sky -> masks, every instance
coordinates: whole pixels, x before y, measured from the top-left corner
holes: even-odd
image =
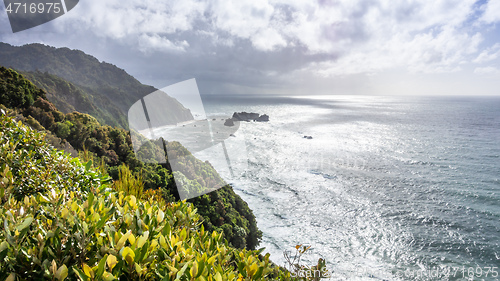
[[[481,1],[467,0],[277,0],[200,1],[192,0],[80,0],[79,4],[65,15],[43,25],[17,33],[12,33],[5,9],[0,11],[0,41],[16,45],[38,43],[81,50],[98,58],[122,68],[142,82],[160,88],[188,79],[196,78],[200,91],[205,94],[252,95],[500,95],[500,0]]]

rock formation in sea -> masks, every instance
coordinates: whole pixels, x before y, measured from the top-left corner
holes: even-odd
[[[259,113],[235,112],[234,111],[232,118],[226,119],[226,120],[224,124],[226,126],[234,126],[234,122],[237,121],[244,121],[248,122],[252,121],[261,122],[268,122],[269,120],[269,116],[265,114],[261,115]]]
[[[259,114],[257,113],[251,113],[243,112],[237,113],[239,112],[234,112],[232,118],[233,120],[238,121],[246,121],[248,122],[253,120],[254,122],[258,117],[259,119]]]
[[[269,116],[265,114],[264,114],[260,116],[256,119],[255,120],[255,121],[260,122],[268,122],[269,120]]]
[[[234,122],[232,118],[228,118],[228,120],[227,118],[224,124],[226,126],[234,126]]]

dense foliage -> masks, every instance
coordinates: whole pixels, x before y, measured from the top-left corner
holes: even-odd
[[[8,80],[0,80],[0,95],[5,97],[0,103],[10,108],[16,109],[23,121],[38,130],[45,130],[51,139],[51,143],[57,147],[68,148],[69,144],[76,150],[85,152],[94,163],[104,163],[104,169],[118,184],[127,181],[133,182],[130,177],[141,177],[144,189],[159,189],[165,200],[171,202],[179,199],[169,164],[145,164],[139,161],[134,153],[129,132],[122,129],[100,124],[95,118],[87,114],[75,112],[65,114],[61,112],[50,102],[43,98],[43,90],[35,102],[28,106],[23,106],[16,97],[19,93],[15,91],[1,91],[3,89],[9,89],[14,85],[31,85],[30,91],[41,91],[21,76],[11,69],[0,68],[0,75],[9,75],[15,78]],[[254,215],[243,200],[230,187],[226,186],[192,201],[204,219],[203,223],[207,231],[223,231],[232,245],[243,248],[255,249],[258,244],[262,234],[257,227]],[[191,157],[182,170],[189,179],[196,185],[204,186],[207,178],[218,179],[217,173],[210,164]],[[131,172],[128,179],[119,173],[125,164]],[[153,144],[148,152],[158,148]],[[200,174],[211,175],[210,177],[201,177]]]
[[[29,80],[23,79],[21,75],[14,71],[1,67],[0,70],[0,99],[3,104],[8,107],[15,107],[26,108],[33,105],[34,101],[39,97],[45,98],[45,93],[40,89],[35,87]]]
[[[3,223],[0,229],[0,280],[218,280],[288,280],[291,274],[272,265],[269,260],[269,254],[262,256],[260,251],[237,250],[229,245],[222,233],[206,231],[199,221],[199,217],[191,203],[181,202],[165,204],[158,204],[153,196],[143,199],[112,189],[109,178],[92,169],[92,161],[82,165],[78,159],[73,159],[45,143],[42,134],[14,121],[3,114],[0,119],[0,199],[4,207],[0,210],[0,219]]]
[[[90,88],[79,86],[46,72],[34,71],[36,72],[23,72],[22,74],[36,86],[46,91],[47,100],[51,101],[58,109],[64,113],[70,113],[75,111],[88,114],[96,118],[102,124],[110,125],[116,127],[127,128],[127,121],[123,111],[118,107],[108,98],[102,95],[97,94]]]
[[[244,248],[255,249],[258,245],[260,241],[262,233],[258,230],[255,218],[247,203],[234,193],[233,189],[229,186],[225,186],[216,192],[212,192],[189,200],[197,207],[202,218],[208,229],[215,229],[218,231],[223,231],[225,235],[232,245],[239,248]]]

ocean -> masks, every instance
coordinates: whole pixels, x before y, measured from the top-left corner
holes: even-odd
[[[285,265],[284,251],[294,251],[297,244],[308,245],[312,247],[302,258],[301,264],[314,265],[318,258],[325,258],[332,280],[499,280],[500,264],[500,97],[406,97],[356,96],[254,97],[226,98],[212,96],[203,98],[207,114],[219,115],[243,111],[270,115],[270,122],[243,122],[235,135],[243,138],[248,166],[228,180],[238,194],[247,202],[257,218],[258,226],[263,232],[262,246],[271,254],[271,260],[280,265]]]

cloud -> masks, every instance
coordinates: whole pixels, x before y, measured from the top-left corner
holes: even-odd
[[[257,50],[268,51],[274,50],[281,47],[286,47],[287,43],[283,38],[276,30],[272,29],[264,29],[252,37],[252,43],[256,48]]]
[[[260,31],[268,28],[270,23],[270,18],[274,11],[274,7],[265,0],[258,0],[224,1],[220,0],[218,1],[214,1],[209,7],[209,11],[211,16],[208,20],[212,20],[216,28],[229,33],[236,37],[249,39]]]
[[[500,44],[495,44],[495,45],[482,51],[473,61],[475,63],[483,63],[492,61],[496,59],[500,56]]]
[[[500,70],[496,67],[488,66],[486,67],[479,67],[475,68],[474,73],[481,75],[496,75],[500,74]]]
[[[500,21],[500,1],[498,0],[489,0],[485,6],[483,15],[481,18],[481,20],[487,23],[494,23]]]
[[[139,50],[145,53],[150,53],[154,51],[185,51],[189,47],[189,43],[186,40],[173,42],[168,39],[157,34],[147,35],[149,34],[143,34],[139,36]]]
[[[379,0],[294,0],[243,0],[239,1],[177,0],[167,1],[145,0],[90,0],[81,2],[68,14],[50,23],[15,35],[2,33],[0,40],[16,44],[35,42],[78,48],[118,65],[128,66],[127,71],[133,72],[138,68],[139,78],[148,70],[147,81],[161,81],[166,76],[177,78],[199,76],[212,83],[224,83],[232,85],[274,87],[281,85],[294,85],[304,77],[324,79],[354,75],[373,75],[397,69],[410,74],[427,74],[473,72],[477,66],[497,60],[500,54],[500,39],[490,36],[498,31],[493,23],[500,19],[499,0],[490,1],[483,5],[475,0],[419,0],[401,1]]]
[[[203,16],[202,14],[206,9],[206,3],[192,0],[178,1],[157,1],[147,0],[143,1],[129,0],[117,0],[97,1],[81,1],[74,12],[68,13],[64,18],[64,24],[69,24],[72,29],[77,28],[92,31],[102,37],[108,37],[112,39],[118,39],[145,34],[154,34],[158,35],[171,34],[192,30],[194,22],[199,18]]]
[[[351,53],[358,47],[373,43],[378,45],[371,45],[379,49],[381,43],[398,36],[410,41],[417,35],[450,27],[455,28],[464,23],[473,11],[475,0],[465,0],[407,1],[403,2],[363,0],[323,1],[289,1],[245,0],[228,2],[220,0],[214,1],[198,1],[192,0],[163,2],[150,0],[141,1],[133,0],[109,0],[105,1],[87,1],[80,3],[78,12],[68,14],[63,23],[89,30],[100,36],[115,39],[122,39],[133,36],[160,36],[172,41],[190,32],[203,32],[212,36],[211,42],[225,44],[235,39],[247,40],[258,51],[275,51],[286,47],[290,48],[299,47],[308,54],[326,53],[331,54]],[[144,49],[144,43],[139,48]]]
[[[418,73],[436,73],[455,72],[459,70],[461,63],[468,60],[470,56],[476,53],[480,44],[483,40],[482,36],[478,33],[471,35],[465,34],[453,28],[446,28],[438,32],[431,31],[411,37],[403,34],[399,34],[390,38],[386,41],[373,40],[372,44],[361,47],[357,50],[345,54],[336,60],[326,61],[309,65],[305,70],[315,72],[319,75],[326,77],[337,76],[342,76],[361,73],[373,74],[382,71],[395,68],[406,68],[409,72]]]

